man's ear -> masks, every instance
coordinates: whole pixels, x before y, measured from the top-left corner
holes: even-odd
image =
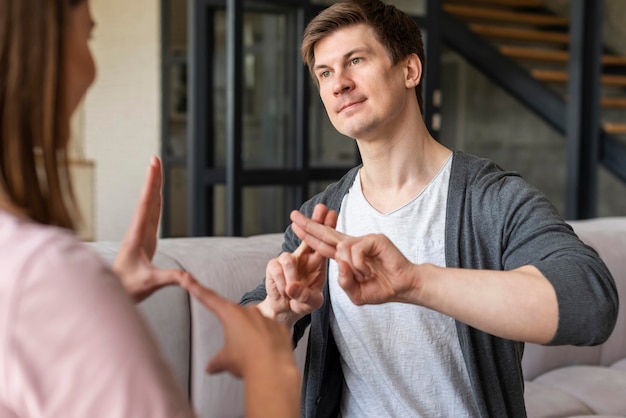
[[[405,84],[407,88],[414,88],[420,84],[422,73],[422,65],[421,61],[418,57],[414,52],[405,58]]]

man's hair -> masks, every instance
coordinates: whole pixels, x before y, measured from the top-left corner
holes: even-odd
[[[411,54],[416,54],[425,69],[425,58],[423,42],[421,32],[417,24],[409,16],[392,5],[388,5],[379,0],[347,0],[334,4],[320,12],[307,26],[304,32],[301,48],[302,59],[308,67],[312,77],[317,82],[313,69],[315,65],[314,49],[317,42],[338,30],[345,27],[358,24],[366,24],[372,28],[378,41],[383,45],[394,65]],[[421,81],[416,88],[416,93],[420,109],[423,113],[423,89]]]
[[[74,227],[73,218],[78,212],[70,181],[67,157],[70,111],[67,107],[64,59],[67,27],[72,8],[85,0],[0,0],[0,199],[8,201],[36,222],[70,228]]]

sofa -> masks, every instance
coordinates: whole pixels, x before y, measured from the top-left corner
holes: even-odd
[[[526,382],[525,395],[528,416],[536,418],[599,416],[609,417],[626,416],[626,313],[620,309],[617,325],[611,337],[602,345],[591,347],[558,346],[550,347],[527,344],[523,359]],[[138,306],[140,311],[152,329],[182,388],[188,395],[199,418],[240,417],[244,415],[243,383],[227,374],[207,375],[204,370],[207,361],[221,348],[223,341],[221,325],[214,316],[179,288],[169,287],[159,291]],[[267,261],[279,253],[283,234],[278,233],[246,237],[161,238],[154,260],[155,265],[164,268],[175,268],[189,271],[203,284],[229,299],[237,302],[243,293],[259,284],[263,277]],[[626,300],[626,216],[570,222],[581,239],[596,249],[611,270],[617,284],[621,300]],[[113,242],[95,242],[89,244],[109,262],[114,259],[119,243]],[[295,351],[296,361],[303,368],[306,348],[306,335]]]

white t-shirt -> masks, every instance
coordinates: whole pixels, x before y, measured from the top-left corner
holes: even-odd
[[[150,332],[118,280],[98,256],[67,231],[22,220],[0,210],[0,416],[84,418],[139,417],[151,418],[190,417],[194,415]]]
[[[457,335],[455,321],[450,317],[420,306],[398,303],[357,306],[353,304],[337,282],[337,264],[331,260],[329,279],[331,307],[331,329],[341,355],[345,381],[341,406],[341,417],[472,417],[478,414]],[[447,197],[451,158],[423,191],[406,205],[388,214],[378,213],[367,201],[362,192],[359,174],[342,202],[337,229],[352,236],[380,233],[385,234],[412,263],[430,263],[445,267],[445,222]]]

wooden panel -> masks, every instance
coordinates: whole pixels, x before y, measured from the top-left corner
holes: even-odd
[[[565,63],[569,61],[569,53],[564,50],[557,50],[549,49],[503,45],[499,47],[502,54],[506,55],[512,58],[530,60],[550,62],[556,62]],[[614,55],[604,55],[602,58],[602,64],[606,66],[626,66],[626,57]]]
[[[531,41],[544,43],[559,44],[565,45],[569,43],[569,35],[564,32],[558,32],[534,30],[523,29],[481,24],[470,24],[469,27],[472,31],[482,36],[495,39],[500,39],[524,41]]]
[[[604,85],[611,86],[626,87],[626,76],[618,75],[603,75],[601,79],[602,79],[602,84]]]
[[[501,53],[512,58],[528,60],[552,62],[559,62],[564,63],[569,61],[569,55],[567,51],[536,48],[529,48],[503,45],[499,47]]]
[[[603,128],[607,133],[612,134],[621,135],[626,134],[626,124],[608,123],[603,123]]]
[[[447,4],[443,6],[443,10],[453,15],[464,18],[482,19],[509,23],[526,24],[541,26],[568,26],[568,17],[554,16],[545,14],[533,13],[526,13],[488,8],[466,6],[451,4]]]
[[[602,57],[602,61],[603,65],[608,66],[626,66],[626,57],[614,55],[606,55]]]
[[[626,98],[618,97],[605,97],[601,99],[601,106],[604,108],[626,108]]]
[[[448,1],[448,3],[472,4],[483,5],[503,6],[510,7],[543,7],[546,5],[540,0],[457,0],[453,1]]]
[[[531,74],[537,79],[544,82],[553,83],[566,83],[569,77],[568,73],[564,71],[560,71],[540,69],[532,69]],[[610,86],[626,87],[626,76],[612,75],[604,75],[600,78],[603,85]]]

